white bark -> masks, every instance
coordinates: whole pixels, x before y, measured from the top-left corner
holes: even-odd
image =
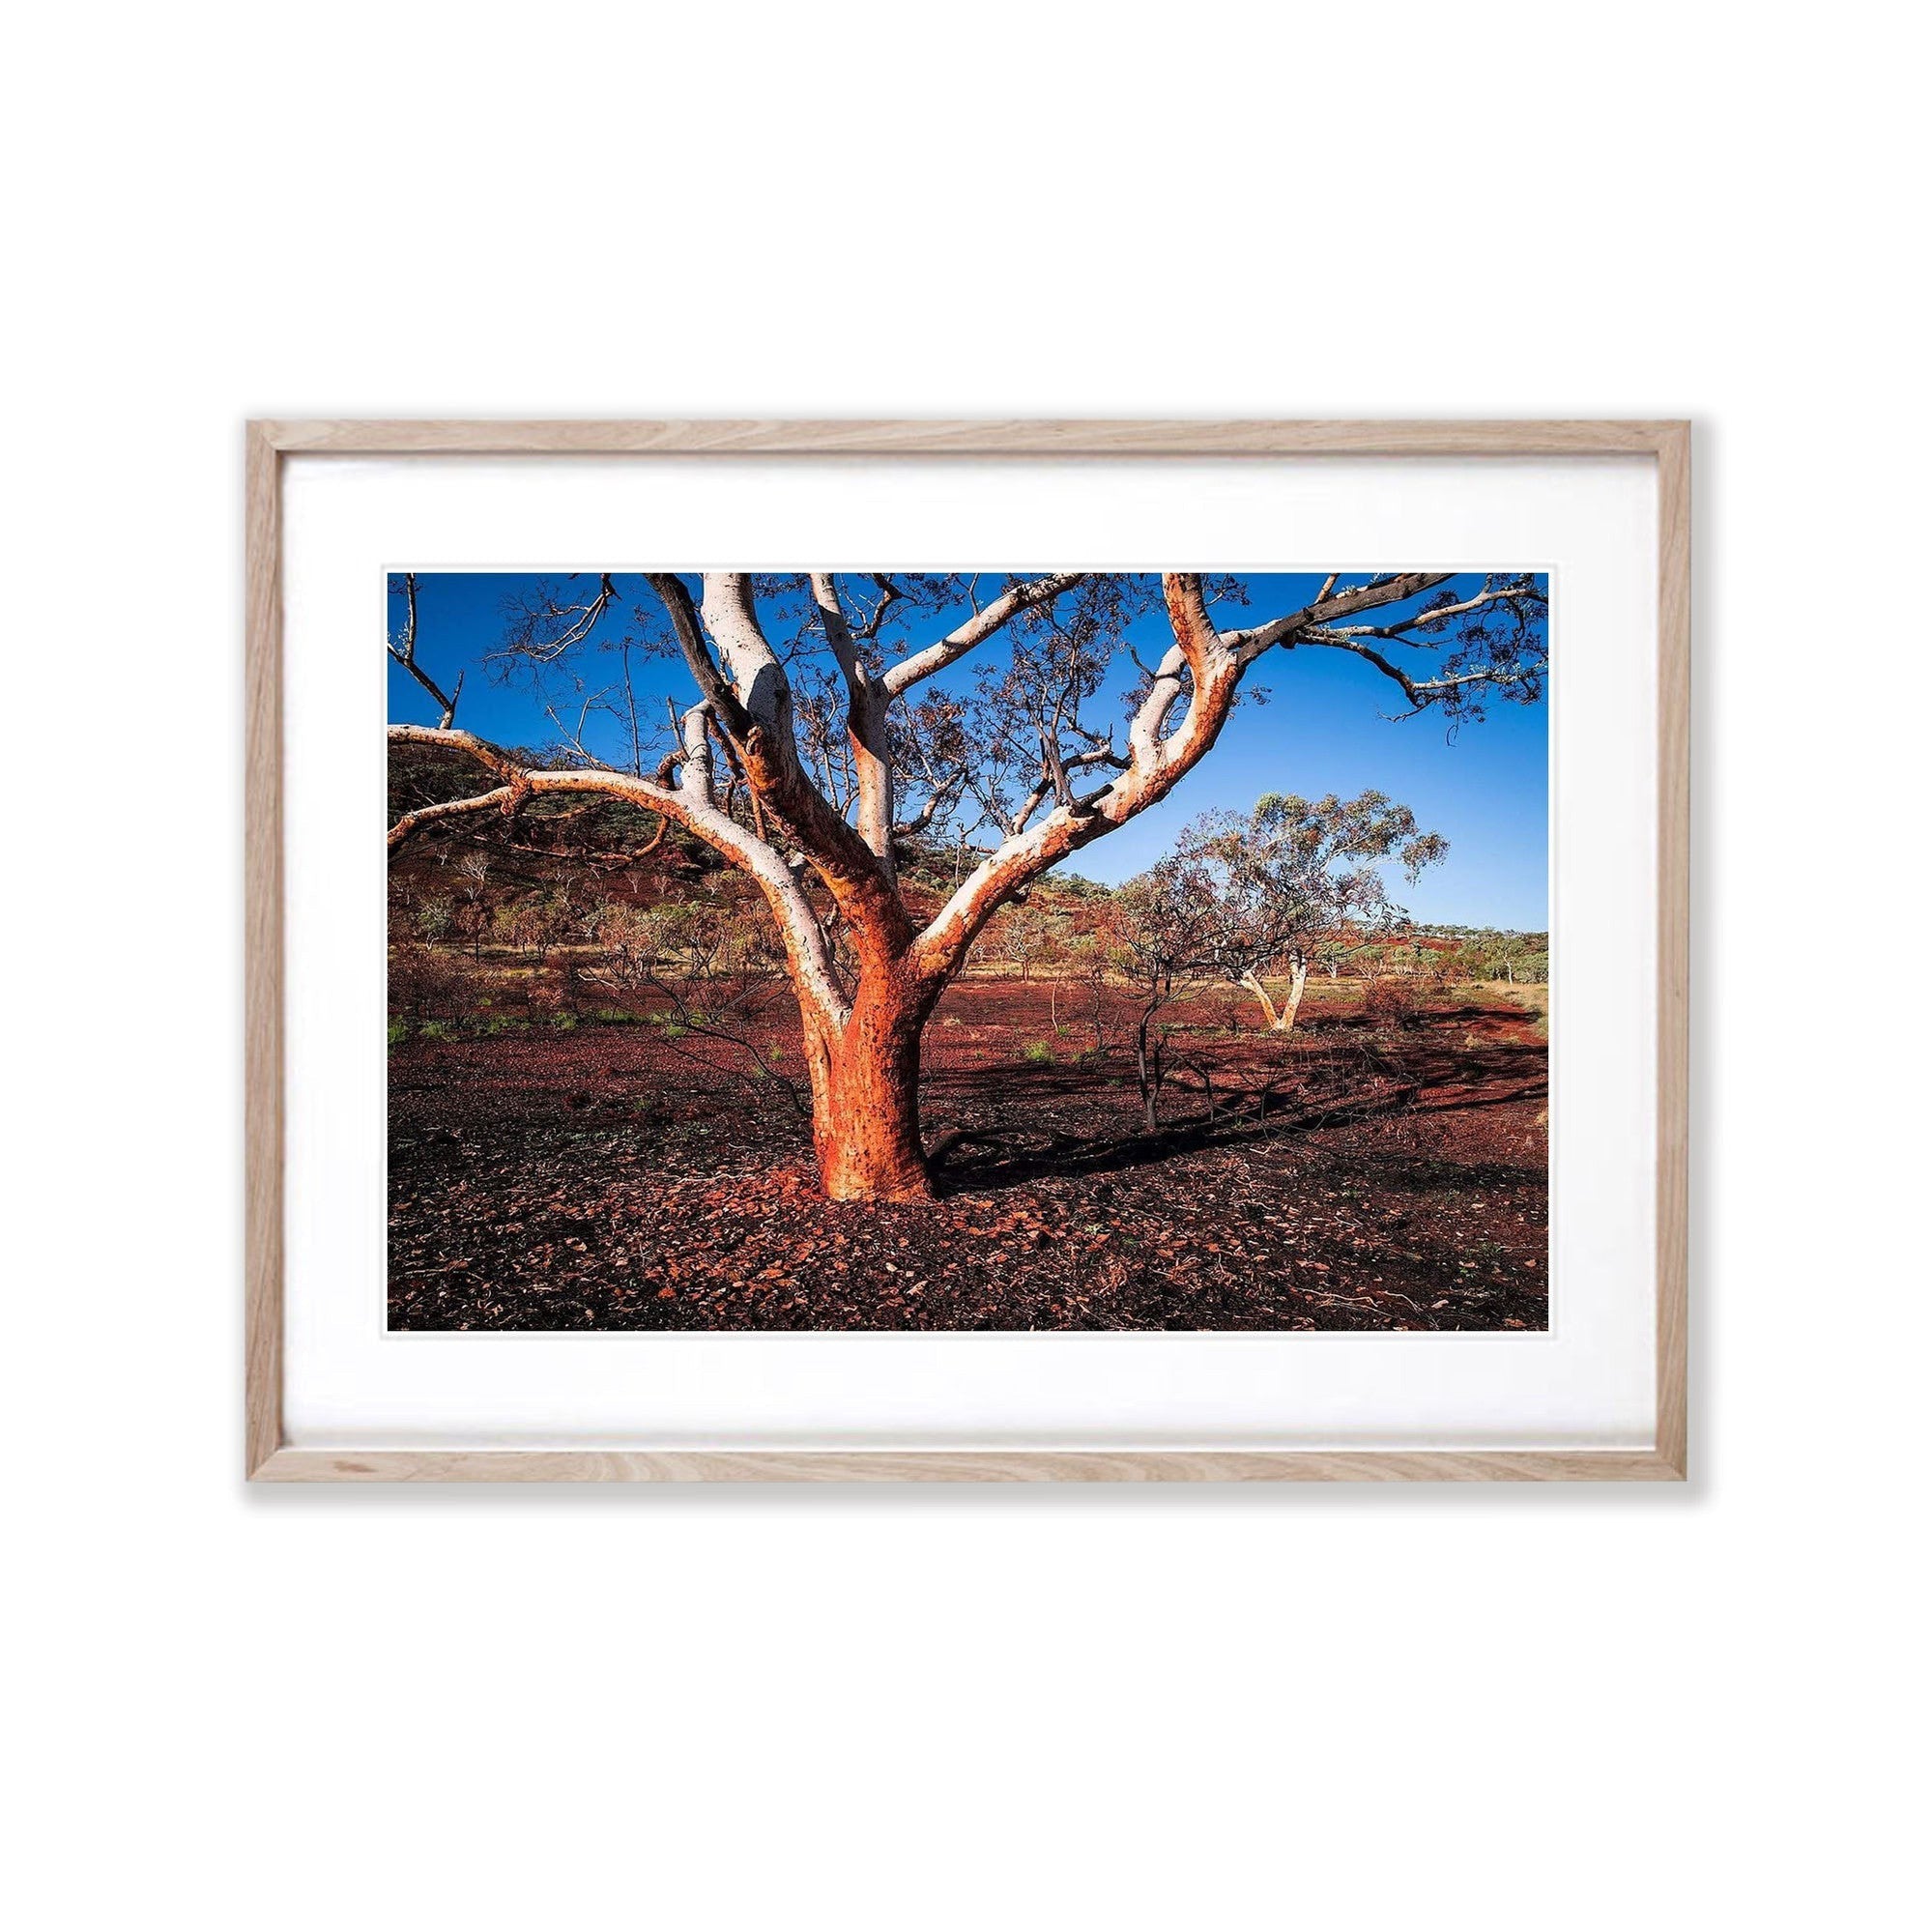
[[[703,619],[720,652],[738,698],[748,714],[773,735],[780,756],[794,748],[791,728],[791,689],[782,665],[765,638],[756,613],[748,573],[706,573],[704,579]]]
[[[1255,995],[1263,1010],[1268,1030],[1285,1034],[1293,1031],[1306,990],[1309,968],[1306,956],[1296,955],[1289,961],[1288,989],[1279,1009],[1258,974],[1253,971],[1244,972],[1238,982]]]
[[[825,936],[799,881],[778,851],[731,820],[708,796],[708,746],[703,750],[700,773],[692,774],[687,755],[685,781],[675,790],[630,774],[596,768],[562,771],[525,770],[495,747],[466,732],[391,725],[389,741],[435,745],[462,751],[510,782],[502,790],[511,802],[543,794],[602,795],[623,799],[678,822],[752,877],[762,890],[783,935],[801,999],[831,1024],[843,1024],[849,1009],[833,973]],[[695,706],[685,724],[701,711]]]
[[[1033,579],[1013,588],[941,640],[895,665],[885,675],[884,683],[889,696],[896,698],[914,685],[958,661],[1024,610],[1049,601],[1081,582],[1086,572],[1060,572]]]
[[[814,573],[809,579],[829,645],[838,663],[849,692],[848,728],[857,783],[855,825],[888,880],[897,880],[892,846],[894,830],[895,778],[890,757],[887,710],[891,695],[872,678],[859,653],[839,600],[831,573]]]
[[[852,698],[851,727],[859,777],[856,829],[813,787],[798,759],[790,682],[759,621],[748,574],[725,571],[705,576],[702,620],[679,578],[652,575],[703,701],[681,719],[682,776],[677,785],[600,767],[563,771],[525,770],[500,749],[447,726],[391,727],[390,739],[462,749],[503,781],[495,793],[408,815],[391,835],[392,844],[428,821],[495,808],[512,812],[532,794],[564,793],[620,797],[679,823],[755,879],[781,926],[809,1018],[842,1027],[850,1012],[833,974],[824,933],[798,878],[797,853],[816,871],[849,921],[870,970],[906,970],[930,985],[951,970],[995,911],[1047,868],[1163,798],[1211,747],[1232,708],[1245,669],[1275,644],[1320,643],[1357,650],[1419,692],[1356,635],[1322,628],[1357,612],[1408,599],[1443,581],[1442,574],[1403,574],[1337,591],[1332,578],[1305,610],[1223,637],[1208,618],[1200,577],[1169,572],[1163,580],[1173,638],[1132,722],[1125,757],[1102,745],[1069,756],[1052,746],[1052,789],[1030,796],[1003,844],[969,874],[923,933],[914,933],[892,873],[893,788],[887,708],[915,684],[954,664],[1025,611],[1045,605],[1083,581],[1085,572],[1054,572],[1016,585],[954,630],[874,678],[865,671],[828,573],[812,575],[813,593]],[[756,831],[739,826],[718,803],[709,728],[714,728],[750,787]],[[1084,797],[1072,791],[1070,773],[1110,764],[1118,775]],[[1044,820],[1027,822],[1049,795],[1059,800]],[[789,856],[762,833],[769,830],[798,850]],[[1391,635],[1429,620],[1427,613],[1388,628]],[[1290,996],[1298,1006],[1305,963]],[[413,635],[396,656],[413,658]]]

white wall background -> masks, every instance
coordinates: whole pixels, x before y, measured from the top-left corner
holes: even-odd
[[[1924,394],[1911,172],[1922,119],[1905,13],[1889,7],[1063,8],[41,8],[14,29],[9,114],[8,741],[29,761],[7,798],[12,1278],[6,1305],[12,1737],[24,1786],[6,1882],[37,1927],[1218,1927],[1891,1926],[1911,1911],[1925,1689],[1903,1567],[1922,1543],[1923,1191],[1923,850],[1905,768],[1921,758]],[[239,1482],[239,420],[275,414],[1690,414],[1699,420],[1697,1481],[1682,1492],[245,1493]],[[1823,924],[1855,937],[1814,978],[1807,949]]]

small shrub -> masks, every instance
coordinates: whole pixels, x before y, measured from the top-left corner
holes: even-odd
[[[420,1038],[431,1041],[447,1041],[458,1037],[458,1029],[451,1024],[438,1020],[429,1020],[421,1023],[418,1030]]]
[[[1418,1002],[1413,989],[1405,980],[1392,976],[1377,976],[1370,981],[1364,993],[1362,1010],[1365,1016],[1378,1024],[1401,1025],[1413,1024],[1418,1015]]]
[[[1042,1041],[1034,1041],[1026,1044],[1022,1051],[1022,1059],[1033,1064],[1052,1064],[1055,1058],[1050,1043]]]
[[[406,1042],[410,1036],[410,1027],[407,1021],[399,1018],[391,1018],[388,1024],[388,1045],[392,1048]]]
[[[453,1018],[469,1004],[467,976],[462,966],[429,947],[400,943],[391,949],[389,975],[389,1000],[400,1017],[416,1021]]]

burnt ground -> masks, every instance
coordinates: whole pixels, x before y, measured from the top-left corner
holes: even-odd
[[[1061,994],[1056,1032],[1045,986],[968,978],[951,989],[928,1032],[922,1101],[929,1143],[953,1139],[937,1171],[943,1198],[931,1207],[833,1204],[819,1197],[808,1128],[773,1082],[735,1077],[645,1024],[585,1023],[484,1038],[413,1039],[390,1050],[390,1327],[404,1329],[1539,1329],[1546,1326],[1546,1047],[1541,1015],[1502,988],[1452,988],[1403,1019],[1366,1014],[1359,988],[1312,988],[1302,1030],[1287,1044],[1261,1033],[1248,1003],[1195,1001],[1172,1049],[1188,1062],[1166,1096],[1159,1131],[1144,1130],[1130,1059],[1118,1042],[1095,1055],[1092,1026]]]

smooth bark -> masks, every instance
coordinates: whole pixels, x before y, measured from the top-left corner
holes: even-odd
[[[891,983],[863,987],[844,1027],[815,1026],[807,1032],[813,1093],[814,1140],[822,1183],[830,1199],[930,1200],[933,1191],[919,1130],[918,1079],[921,1037],[930,1003],[921,990]]]
[[[1279,1008],[1257,974],[1250,972],[1243,975],[1239,982],[1255,995],[1262,1008],[1268,1029],[1285,1035],[1293,1030],[1306,991],[1309,969],[1307,959],[1298,956],[1289,962],[1288,988]]]

